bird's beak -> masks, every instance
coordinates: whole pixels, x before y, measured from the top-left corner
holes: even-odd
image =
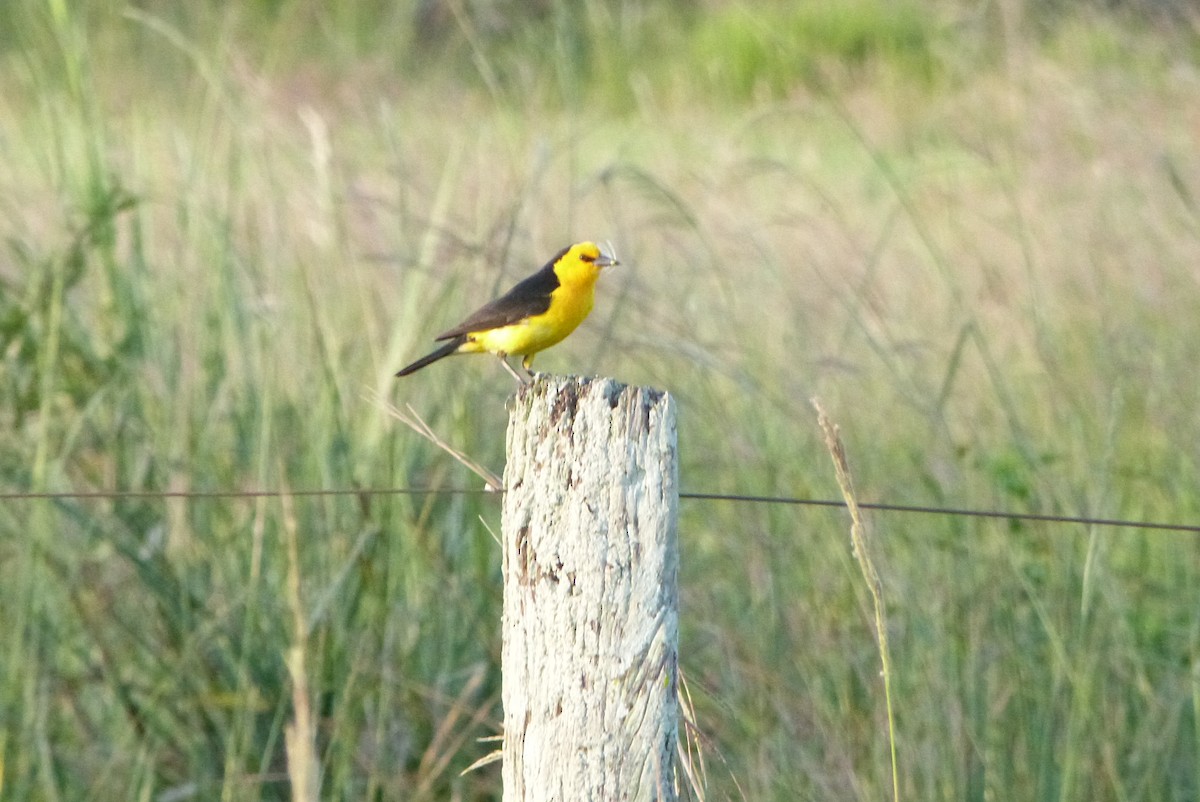
[[[616,266],[621,263],[613,256],[602,252],[598,258],[594,262],[595,265],[602,268]]]

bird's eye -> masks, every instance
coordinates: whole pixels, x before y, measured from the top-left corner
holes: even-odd
[[[583,254],[580,258],[586,262],[594,262],[596,257],[588,254]]]

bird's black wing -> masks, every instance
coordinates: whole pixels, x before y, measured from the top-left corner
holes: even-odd
[[[490,302],[473,313],[461,323],[438,336],[436,340],[446,340],[473,332],[483,331],[514,324],[529,317],[545,313],[549,308],[553,291],[559,287],[558,277],[553,268],[569,249],[563,249],[538,272],[518,283],[504,295]]]

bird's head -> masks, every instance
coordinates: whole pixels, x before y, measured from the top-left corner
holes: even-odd
[[[621,264],[616,258],[610,243],[605,250],[591,241],[576,244],[569,249],[569,253],[582,261],[589,263],[598,268],[614,266]]]

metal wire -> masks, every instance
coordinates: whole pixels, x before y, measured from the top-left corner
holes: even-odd
[[[0,501],[43,500],[61,501],[99,499],[122,500],[189,499],[196,500],[241,498],[248,499],[287,496],[298,498],[307,497],[402,495],[499,495],[487,489],[449,488],[422,488],[301,489],[297,490],[268,489],[256,490],[118,491],[0,492]],[[1067,524],[1195,533],[1200,534],[1200,524],[1188,524],[1080,516],[898,504],[879,502],[862,502],[859,507],[885,512],[955,516]],[[841,500],[723,493],[681,492],[679,498],[688,500],[844,508],[846,503]]]

